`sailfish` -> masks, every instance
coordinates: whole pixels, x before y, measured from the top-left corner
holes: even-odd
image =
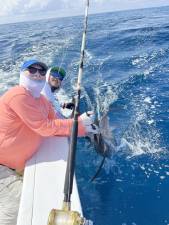
[[[91,179],[93,182],[98,175],[99,174],[104,163],[106,158],[111,158],[112,155],[115,150],[116,145],[117,145],[114,137],[111,130],[109,123],[109,119],[106,113],[101,118],[100,120],[96,118],[94,124],[99,127],[99,132],[96,134],[91,134],[87,136],[87,139],[89,139],[90,143],[93,145],[96,152],[103,157],[103,158],[97,171],[93,177]]]

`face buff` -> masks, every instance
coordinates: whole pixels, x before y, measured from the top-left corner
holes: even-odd
[[[55,98],[53,93],[58,89],[58,90],[60,89],[49,85],[49,80],[50,72],[51,68],[49,69],[48,70],[46,74],[46,80],[45,85],[41,93],[51,102],[53,103],[55,102]]]
[[[36,98],[39,98],[40,96],[40,94],[45,84],[45,81],[43,80],[33,80],[26,76],[25,76],[24,72],[21,72],[20,75],[20,80],[19,84],[24,87],[29,91],[30,91],[31,95]]]

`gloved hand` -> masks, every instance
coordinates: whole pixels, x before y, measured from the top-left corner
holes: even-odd
[[[98,134],[99,132],[99,127],[97,125],[93,124],[85,126],[86,132],[89,133]]]
[[[69,102],[71,103],[65,103],[62,105],[62,109],[63,108],[72,109],[70,110],[74,109],[75,105],[73,102]]]
[[[97,127],[94,123],[94,113],[92,111],[88,111],[88,112],[83,113],[80,117],[82,123],[86,130],[86,132],[90,133],[94,133],[95,134],[99,133],[99,130],[98,125]]]

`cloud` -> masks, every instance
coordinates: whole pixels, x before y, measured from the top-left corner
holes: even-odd
[[[24,6],[24,9],[27,10],[35,8],[39,9],[39,10],[44,8],[51,2],[48,0],[49,1],[45,0],[46,1],[38,0],[31,0],[27,2],[26,2]]]
[[[0,12],[0,16],[5,16],[10,14],[16,10],[14,9],[17,9],[19,7],[21,0],[6,0],[4,1],[0,1],[0,10],[1,8]]]
[[[46,14],[50,12],[50,11],[57,12],[57,15],[61,16],[61,14],[66,15],[81,14],[85,11],[83,11],[85,3],[85,0],[5,0],[1,0],[0,3],[0,17],[7,16],[32,15],[36,16],[36,13],[42,13]],[[164,5],[169,5],[169,4],[168,0],[114,0],[90,0],[90,12],[113,11],[118,10],[138,8],[157,6]]]
[[[0,12],[0,16],[5,16],[25,13],[38,12],[48,10],[59,10],[75,8],[81,7],[83,4],[84,0],[72,0],[74,1],[66,0],[6,0],[4,1],[0,1],[0,8],[1,8]]]

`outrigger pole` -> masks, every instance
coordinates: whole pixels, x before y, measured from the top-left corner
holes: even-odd
[[[51,213],[50,213],[48,221],[48,225],[81,225],[90,224],[90,222],[81,217],[79,213],[75,211],[71,211],[71,197],[73,186],[74,170],[75,172],[76,152],[77,141],[78,129],[78,121],[79,109],[81,90],[81,85],[83,70],[84,60],[85,50],[86,38],[87,28],[88,14],[89,4],[89,0],[86,0],[85,18],[84,21],[84,29],[82,38],[81,51],[78,74],[77,87],[77,93],[76,97],[74,113],[73,118],[73,124],[71,133],[69,151],[67,165],[65,178],[64,191],[64,197],[62,210],[52,209]]]

